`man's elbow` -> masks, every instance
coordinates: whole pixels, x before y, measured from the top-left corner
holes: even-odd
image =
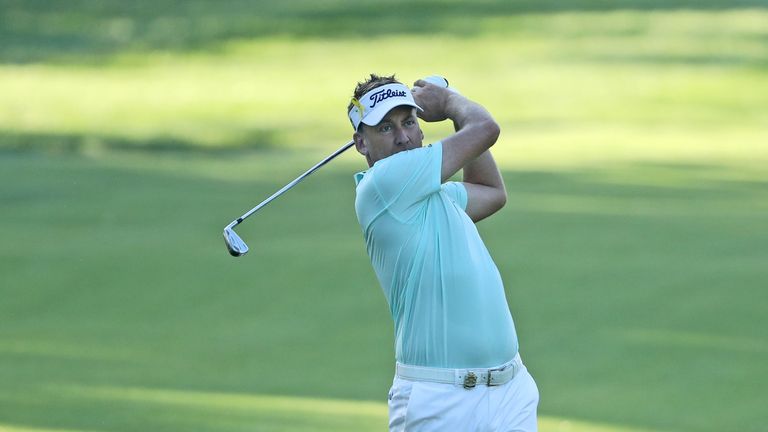
[[[494,119],[490,118],[484,123],[483,129],[486,135],[486,140],[488,143],[488,148],[494,145],[498,139],[500,135],[500,126]]]
[[[494,211],[495,212],[499,210],[505,206],[507,202],[507,194],[505,188],[501,186],[494,195],[493,203]]]
[[[507,198],[506,194],[502,189],[501,193],[497,188],[492,195],[486,195],[486,199],[483,204],[472,209],[468,213],[473,221],[474,222],[478,222],[494,214],[505,206]]]
[[[490,149],[496,142],[500,134],[500,127],[496,121],[493,118],[489,117],[473,124],[467,131],[471,130],[467,136],[471,137],[470,142],[474,142],[478,149],[484,151]]]
[[[487,207],[486,208],[488,214],[486,216],[494,214],[503,208],[506,204],[507,200],[507,196],[506,191],[503,185],[491,188],[492,193],[488,195]]]

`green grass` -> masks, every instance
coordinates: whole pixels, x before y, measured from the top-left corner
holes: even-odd
[[[317,419],[297,406],[293,413],[264,414],[265,409],[235,408],[215,401],[215,394],[260,395],[256,405],[278,395],[382,402],[391,376],[391,324],[368,263],[351,208],[353,156],[322,171],[239,229],[253,251],[240,261],[227,256],[219,236],[220,226],[243,210],[235,202],[265,196],[292,177],[287,173],[272,178],[215,179],[198,171],[211,163],[235,170],[258,170],[287,156],[277,153],[244,160],[220,160],[176,154],[89,159],[76,156],[6,155],[2,162],[3,184],[25,179],[4,190],[1,326],[0,331],[0,424],[71,430],[178,430],[194,419],[199,430],[379,430],[383,413],[362,417],[352,402],[348,413]],[[558,172],[506,171],[511,200],[500,216],[480,226],[506,280],[525,356],[540,384],[543,416],[584,422],[654,430],[720,430],[738,424],[740,430],[760,430],[768,341],[759,322],[765,311],[766,180],[729,180],[718,167],[635,164],[609,170]],[[202,410],[148,396],[192,392],[197,402],[214,406]],[[297,166],[306,166],[307,157],[291,156]],[[185,165],[160,170],[152,164]],[[727,396],[729,412],[718,411]]]
[[[479,227],[504,277],[524,356],[541,389],[541,431],[763,431],[768,347],[766,273],[768,257],[768,104],[768,14],[765,2],[484,2],[476,9],[459,2],[427,2],[411,20],[377,2],[287,3],[207,2],[81,2],[62,9],[52,3],[0,1],[0,283],[0,431],[353,431],[386,429],[385,399],[393,368],[391,321],[367,258],[354,213],[352,173],[364,167],[361,156],[348,152],[237,229],[253,250],[237,261],[227,255],[220,235],[224,225],[344,143],[350,135],[344,112],[352,85],[370,72],[397,72],[405,81],[443,72],[458,89],[484,103],[502,124],[503,135],[494,149],[510,194],[508,206]],[[364,42],[360,19],[373,11],[383,15]],[[428,139],[447,133],[448,125],[425,125]]]

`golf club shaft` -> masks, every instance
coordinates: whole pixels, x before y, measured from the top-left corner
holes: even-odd
[[[253,208],[231,223],[226,227],[230,229],[237,225],[250,216],[293,187],[315,171],[345,151],[353,145],[354,145],[354,141],[350,141],[330,155],[299,176]]]

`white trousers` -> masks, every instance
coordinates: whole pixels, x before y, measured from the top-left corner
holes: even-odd
[[[493,386],[479,385],[469,390],[460,385],[436,383],[421,381],[411,381],[396,377],[389,393],[389,432],[429,432],[433,431],[482,432],[537,432],[536,414],[539,398],[539,393],[535,382],[524,365],[513,379],[501,386]]]

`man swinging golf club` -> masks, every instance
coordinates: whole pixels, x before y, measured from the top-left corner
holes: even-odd
[[[494,214],[507,202],[502,177],[489,150],[498,138],[500,128],[485,108],[447,87],[446,80],[417,80],[412,90],[392,77],[372,75],[357,85],[347,113],[354,129],[354,147],[365,157],[370,169],[356,174],[356,213],[365,238],[367,251],[390,308],[395,327],[396,374],[389,395],[389,431],[536,431],[537,386],[520,359],[516,334],[500,274],[473,223]],[[419,119],[430,122],[452,119],[456,133],[423,148]],[[462,182],[447,181],[460,170],[464,170]]]

